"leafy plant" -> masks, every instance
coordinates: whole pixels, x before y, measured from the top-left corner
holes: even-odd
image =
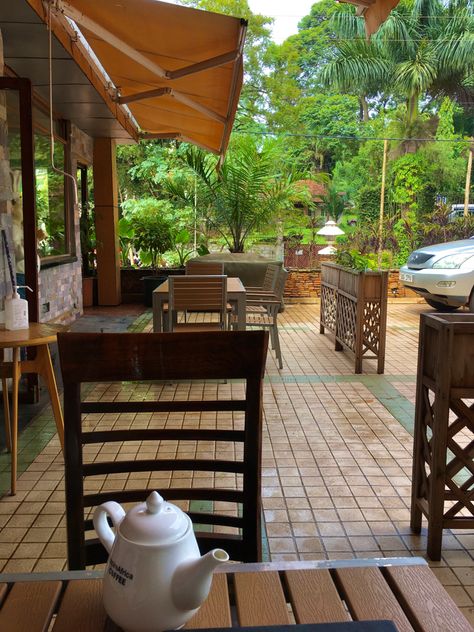
[[[140,253],[141,262],[145,265],[150,265],[155,269],[158,265],[159,256],[162,255],[173,247],[173,242],[171,234],[172,225],[168,217],[171,207],[170,203],[164,200],[145,199],[140,201],[130,201],[125,205],[126,217],[133,228],[134,233],[133,244]]]
[[[121,266],[128,266],[132,264],[133,250],[133,244],[135,236],[135,232],[132,221],[125,217],[121,217],[118,223],[118,231],[120,247]]]
[[[385,269],[389,269],[391,265],[391,254],[385,251],[382,254],[380,267],[377,253],[362,254],[360,251],[353,249],[350,250],[338,250],[336,256],[336,262],[340,265],[360,271]]]

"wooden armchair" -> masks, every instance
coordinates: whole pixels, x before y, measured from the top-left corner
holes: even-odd
[[[227,277],[223,275],[194,275],[174,276],[169,276],[169,292],[168,311],[166,321],[166,331],[224,330],[228,328],[228,315],[232,308],[227,302]],[[186,317],[189,312],[198,312],[203,318],[196,317],[191,323]]]
[[[247,293],[246,300],[246,327],[251,328],[255,328],[268,329],[270,333],[271,345],[277,357],[279,368],[283,369],[283,364],[278,329],[278,315],[282,306],[284,289],[288,275],[288,272],[284,269],[279,268],[278,273],[278,277],[275,285],[273,291],[264,291]],[[233,317],[232,324],[235,325],[235,317]]]

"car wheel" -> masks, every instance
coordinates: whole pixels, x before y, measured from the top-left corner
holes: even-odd
[[[469,311],[474,313],[474,287],[473,289],[469,300],[468,307]]]
[[[454,311],[458,309],[458,307],[454,306],[447,305],[445,304],[431,299],[425,298],[424,300],[432,307],[438,311],[443,312],[450,312]],[[472,296],[471,299],[470,306],[472,302],[472,307],[471,311],[474,311],[474,302]]]

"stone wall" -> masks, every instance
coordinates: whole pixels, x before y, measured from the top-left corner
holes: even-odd
[[[284,298],[286,302],[312,303],[316,301],[320,298],[321,288],[320,269],[289,269],[289,274],[285,288]],[[391,270],[389,275],[388,290],[388,296],[402,298],[407,297],[414,298],[418,296],[415,292],[403,286],[399,281],[399,270]]]

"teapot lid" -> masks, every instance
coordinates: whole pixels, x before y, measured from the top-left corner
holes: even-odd
[[[163,545],[170,544],[184,535],[189,525],[190,519],[179,507],[164,500],[157,492],[153,490],[145,502],[138,505],[129,510],[121,522],[119,529],[122,536],[131,541],[143,544],[156,545]]]

